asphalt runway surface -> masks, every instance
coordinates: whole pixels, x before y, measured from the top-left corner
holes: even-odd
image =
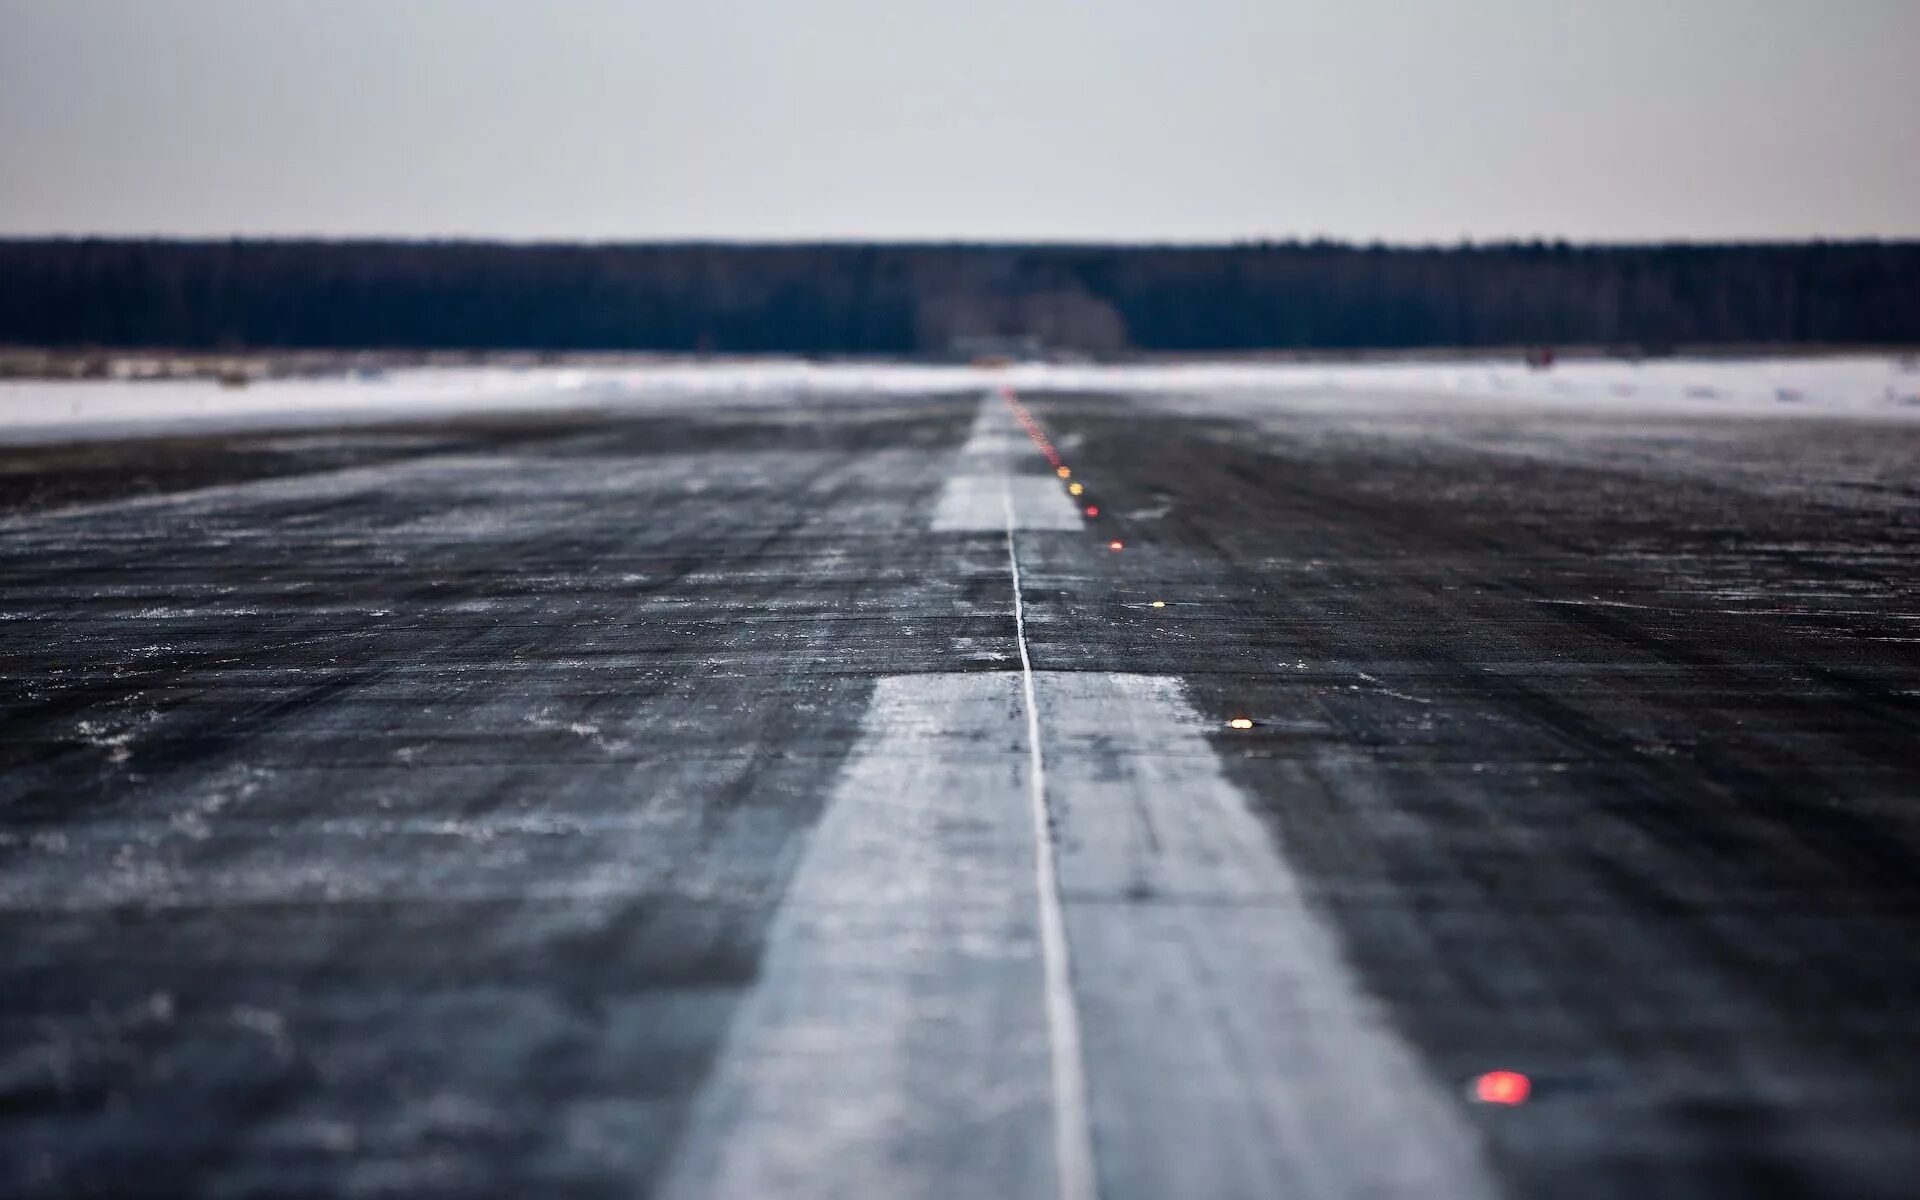
[[[8,1196],[1313,1197],[1904,1197],[1920,1192],[1920,504],[1920,425],[1831,418],[1631,414],[1305,390],[1233,397],[955,394],[663,400],[600,412],[0,450],[0,763],[0,1193]]]

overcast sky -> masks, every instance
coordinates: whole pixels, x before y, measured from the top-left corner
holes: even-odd
[[[823,237],[1209,240],[1319,235],[1409,242],[1540,235],[1606,239],[1920,235],[1920,0],[683,0],[0,0],[0,232],[479,235],[518,238]]]

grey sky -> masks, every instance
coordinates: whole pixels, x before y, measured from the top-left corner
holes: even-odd
[[[687,3],[441,0],[0,0],[0,232],[482,235],[520,238],[785,237],[981,237],[1202,239],[1306,235],[1418,240],[1544,235],[1610,238],[1920,235],[1920,0],[948,0],[699,0]]]

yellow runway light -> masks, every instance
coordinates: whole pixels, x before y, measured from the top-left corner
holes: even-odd
[[[1069,483],[1068,490],[1070,494],[1077,497],[1083,493],[1084,489],[1083,485],[1078,482]]]
[[[1251,729],[1255,725],[1251,719],[1243,717],[1237,717],[1230,720],[1228,723],[1230,727],[1239,730]]]
[[[1166,607],[1166,602],[1161,600],[1155,600],[1151,602],[1150,606],[1156,608],[1162,608]]]

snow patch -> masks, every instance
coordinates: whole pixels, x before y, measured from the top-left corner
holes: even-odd
[[[0,383],[0,443],[24,444],[137,436],[347,425],[476,413],[643,409],[696,400],[704,408],[722,400],[757,406],[797,396],[906,396],[1007,386],[1023,392],[1080,391],[1175,393],[1281,392],[1333,394],[1367,391],[1536,402],[1583,410],[1674,410],[1704,413],[1852,413],[1920,420],[1920,376],[1894,355],[1811,358],[1614,360],[1569,361],[1547,372],[1506,361],[1351,363],[1194,362],[1127,364],[1028,364],[991,368],[901,363],[830,363],[769,359],[572,368],[429,368],[361,378],[269,380],[238,390],[210,381],[33,381]]]

